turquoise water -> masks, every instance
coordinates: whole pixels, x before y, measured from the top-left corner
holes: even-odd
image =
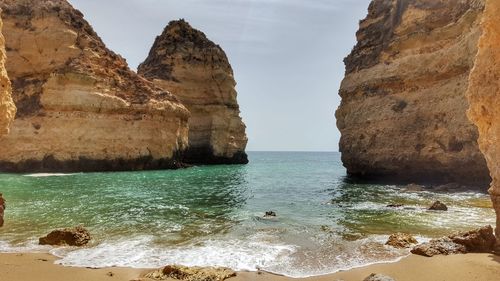
[[[383,245],[389,234],[400,231],[412,233],[422,241],[429,238],[488,224],[494,224],[494,214],[486,192],[474,191],[452,193],[422,192],[408,192],[402,186],[347,183],[338,153],[252,152],[250,156],[251,164],[242,166],[222,166],[198,167],[174,171],[72,174],[0,175],[0,190],[7,200],[6,225],[0,229],[0,252],[48,251],[62,258],[57,262],[69,266],[101,267],[106,266],[155,267],[169,264],[227,266],[237,270],[252,270],[261,269],[294,277],[318,275],[376,262],[395,260],[409,253],[405,250],[396,250]],[[37,245],[37,239],[53,229],[83,224],[93,235],[93,243],[84,249],[42,247]],[[434,200],[441,200],[449,206],[449,212],[433,212],[425,210]],[[275,219],[263,219],[264,211],[272,210],[279,214]],[[403,208],[387,208],[386,204],[404,203]]]

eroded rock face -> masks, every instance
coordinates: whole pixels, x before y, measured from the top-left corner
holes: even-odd
[[[68,246],[83,246],[89,243],[91,239],[90,233],[84,228],[79,226],[75,228],[70,228],[55,230],[51,232],[46,236],[39,239],[39,245]]]
[[[239,114],[240,112],[235,89],[236,83],[233,76],[233,72],[226,55],[221,47],[212,42],[201,32],[192,28],[188,23],[183,20],[170,22],[161,35],[157,37],[148,57],[138,68],[138,73],[151,80],[158,86],[175,94],[192,114],[189,123],[189,149],[187,153],[186,162],[198,164],[218,164],[223,163],[232,164],[248,163],[247,156],[245,152],[247,141],[245,130],[246,128]]]
[[[8,133],[10,125],[15,116],[16,109],[12,100],[11,95],[11,83],[8,77],[7,72],[5,66],[6,57],[5,46],[5,40],[2,34],[0,32],[0,137]],[[3,27],[3,23],[0,18],[0,31]]]
[[[358,43],[346,60],[346,76],[342,83],[340,91],[342,102],[336,113],[338,127],[342,134],[340,145],[343,163],[351,175],[375,180],[417,182],[457,182],[482,186],[490,182],[485,159],[479,150],[477,142],[478,130],[466,117],[468,105],[465,93],[468,86],[468,76],[474,64],[474,59],[477,52],[477,42],[481,33],[480,24],[484,7],[484,0],[372,0],[367,18],[360,23],[360,29],[357,34]]]
[[[470,104],[469,116],[479,129],[479,145],[486,158],[491,173],[492,181],[491,186],[489,190],[497,216],[496,231],[497,243],[496,252],[500,254],[500,105],[500,6],[500,2],[496,0],[487,0],[484,14],[481,25],[482,29],[482,35],[478,44],[479,48],[474,67],[469,80],[468,96]]]
[[[13,84],[13,99],[19,110],[9,135],[0,139],[0,170],[13,172],[133,170],[140,169],[173,168],[179,165],[179,156],[187,147],[187,123],[190,113],[172,94],[155,86],[129,69],[125,60],[108,49],[79,12],[65,0],[0,0],[0,6],[3,10],[4,28],[8,61],[6,66]]]

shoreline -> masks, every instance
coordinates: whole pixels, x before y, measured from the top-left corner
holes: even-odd
[[[493,281],[497,280],[500,275],[500,257],[492,254],[460,254],[462,255],[436,256],[431,258],[414,255],[410,255],[395,262],[374,264],[326,275],[304,278],[293,278],[265,272],[238,272],[237,276],[226,280],[239,281],[291,281],[295,280],[308,281],[316,280],[321,281],[341,280],[346,281],[361,281],[372,273],[377,273],[389,276],[399,281],[410,281],[433,280],[468,281],[472,280]],[[0,253],[0,281],[26,281],[30,280],[45,281],[64,281],[68,280],[83,281],[101,281],[114,280],[119,281],[142,280],[141,276],[155,269],[123,268],[119,267],[101,268],[68,267],[53,263],[59,258],[48,253]]]

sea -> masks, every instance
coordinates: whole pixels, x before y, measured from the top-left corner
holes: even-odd
[[[249,165],[201,166],[177,170],[101,173],[53,174],[0,174],[0,190],[7,202],[4,227],[0,229],[0,252],[48,252],[58,257],[56,263],[67,266],[100,268],[112,266],[142,268],[154,268],[172,264],[191,266],[221,266],[243,271],[263,270],[292,277],[307,277],[327,274],[375,263],[396,261],[410,254],[408,249],[397,249],[384,245],[390,234],[397,232],[411,233],[421,242],[455,232],[495,223],[495,218],[486,189],[451,192],[411,191],[404,186],[363,183],[355,183],[347,177],[338,152],[249,152]],[[56,248],[38,245],[38,238],[55,229],[83,225],[91,232],[93,239],[88,246],[81,248],[66,247]],[[448,211],[427,211],[428,207],[438,199],[450,207]],[[276,217],[264,218],[266,211],[275,211]],[[390,204],[403,204],[396,208],[386,207]]]

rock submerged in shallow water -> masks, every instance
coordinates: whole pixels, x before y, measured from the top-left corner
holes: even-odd
[[[5,203],[5,199],[4,199],[2,194],[0,192],[0,226],[1,228],[4,224],[4,211],[6,207]]]
[[[404,191],[409,192],[421,192],[425,190],[424,186],[423,186],[416,184],[407,184],[409,185],[405,186]]]
[[[385,244],[396,248],[408,248],[412,246],[412,244],[417,244],[418,242],[412,235],[404,233],[397,233],[390,235],[390,236],[388,240]]]
[[[410,251],[414,254],[430,257],[441,254],[445,255],[467,253],[471,252],[480,253],[488,253],[493,251],[495,243],[495,237],[493,233],[493,228],[490,226],[486,226],[481,228],[467,232],[455,234],[450,236],[432,240],[415,247]]]
[[[276,212],[272,211],[267,211],[264,216],[266,218],[275,217],[277,216]]]
[[[229,278],[237,276],[236,272],[228,268],[204,267],[190,267],[174,265],[169,265],[163,268],[152,272],[145,275],[146,278],[157,280],[163,280],[172,279],[190,281],[222,281]]]
[[[83,246],[87,244],[91,240],[91,236],[89,232],[83,227],[80,226],[75,228],[70,228],[55,230],[51,232],[46,236],[39,239],[39,245],[68,246]]]
[[[457,183],[447,183],[449,184],[445,184],[437,186],[434,187],[433,190],[438,192],[442,192],[453,191],[459,190],[464,188],[463,186]]]
[[[362,281],[395,281],[395,279],[391,278],[391,277],[380,274],[371,273],[373,274],[370,275]]]
[[[402,207],[405,205],[401,204],[389,204],[385,206],[388,208],[397,208]]]
[[[430,206],[428,210],[435,210],[442,211],[446,211],[448,210],[447,206],[443,203],[439,201],[434,202],[431,206]]]

